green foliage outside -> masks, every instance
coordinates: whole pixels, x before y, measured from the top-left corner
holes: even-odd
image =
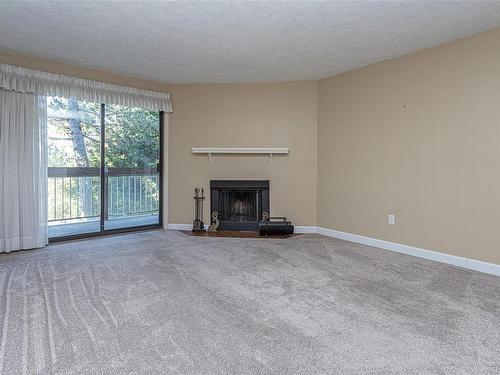
[[[77,101],[78,107],[77,111],[68,110],[68,98],[49,97],[48,102],[49,149],[49,167],[77,167],[78,153],[87,152],[88,167],[99,167],[100,159],[101,105],[96,103]],[[105,108],[106,132],[105,140],[106,162],[106,167],[117,167],[154,168],[158,162],[159,150],[159,113],[155,111],[149,111],[141,109],[108,104]],[[73,135],[70,131],[69,120],[79,121],[85,150],[75,149]]]

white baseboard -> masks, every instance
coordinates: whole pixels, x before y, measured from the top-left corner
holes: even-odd
[[[317,227],[317,233],[331,237],[388,250],[439,262],[498,276],[500,276],[500,265],[452,255],[402,244],[377,239],[358,235],[321,227]]]
[[[168,223],[166,229],[169,230],[191,230],[192,228],[192,224],[176,224]]]
[[[297,233],[318,233],[318,228],[315,226],[295,226],[294,228],[294,232]]]
[[[500,265],[463,257],[456,256],[434,251],[411,246],[392,242],[363,236],[321,227],[311,226],[295,226],[295,233],[315,233],[352,242],[362,244],[409,255],[452,265],[484,273],[500,276]],[[188,230],[192,229],[192,224],[168,224],[166,229],[181,230]]]

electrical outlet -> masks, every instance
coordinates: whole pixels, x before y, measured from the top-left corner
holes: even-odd
[[[389,214],[388,217],[388,224],[394,225],[395,223],[395,215],[393,214]]]

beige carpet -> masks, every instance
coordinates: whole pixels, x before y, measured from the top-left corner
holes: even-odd
[[[364,374],[500,374],[500,278],[317,235],[304,235],[281,240],[190,237],[175,231],[149,232],[52,245],[45,249],[0,255],[0,374]]]

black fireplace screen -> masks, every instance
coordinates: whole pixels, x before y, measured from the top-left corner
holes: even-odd
[[[257,215],[257,208],[256,206],[258,193],[249,191],[229,191],[229,216],[226,220],[235,221],[254,221],[258,220]]]
[[[211,212],[218,211],[221,230],[258,230],[258,223],[262,218],[264,212],[269,213],[269,181],[238,180],[234,181],[222,180],[213,180],[211,183]]]

